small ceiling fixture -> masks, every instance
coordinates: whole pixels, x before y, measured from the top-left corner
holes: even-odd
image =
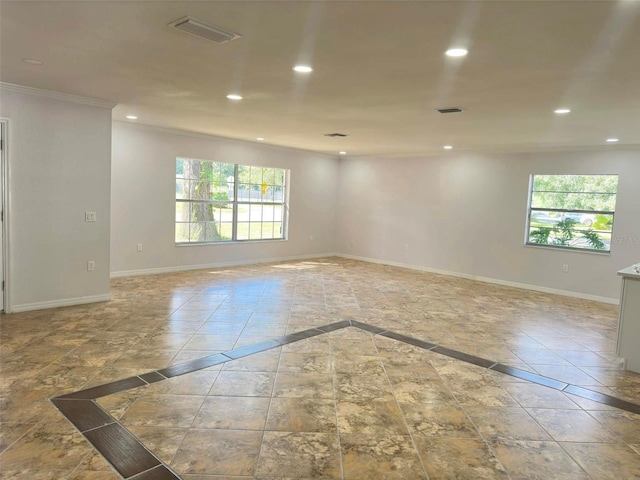
[[[293,70],[299,73],[309,73],[313,71],[313,68],[309,66],[303,65],[295,65],[297,66],[293,67]]]
[[[619,139],[617,138],[610,138],[606,139],[606,142],[610,143],[614,143],[619,141]]]
[[[43,65],[44,63],[45,62],[32,58],[21,58],[22,62],[32,65]]]
[[[567,114],[571,112],[571,110],[567,108],[561,108],[554,110],[554,113],[559,114]]]
[[[266,139],[263,137],[256,137],[256,140],[259,141],[263,141]]]
[[[453,57],[462,57],[467,55],[468,54],[468,50],[463,48],[452,48],[448,50],[444,53],[448,56]]]
[[[348,153],[345,151],[340,151],[339,154],[341,155],[345,155]]]
[[[347,134],[339,133],[326,133],[328,134],[324,134],[324,136],[331,137],[345,137],[349,136]]]
[[[126,118],[132,120],[136,120],[138,117],[134,115],[127,115]]]
[[[464,110],[458,107],[449,107],[447,108],[439,108],[435,110],[439,112],[440,113],[444,114],[453,113],[459,113],[463,111]]]
[[[217,26],[209,25],[205,23],[187,16],[185,16],[169,24],[169,25],[178,29],[220,44],[228,42],[242,37],[242,35],[230,31]]]
[[[228,99],[238,101],[238,100],[242,100],[244,98],[240,95],[236,94],[229,94],[225,97]]]
[[[453,149],[453,146],[449,145],[446,145],[442,147],[446,150],[450,150]]]

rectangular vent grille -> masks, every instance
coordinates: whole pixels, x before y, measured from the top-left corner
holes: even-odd
[[[208,25],[202,22],[193,19],[189,17],[184,17],[169,24],[169,26],[172,26],[178,29],[220,44],[228,42],[242,37],[242,35],[226,30],[220,27]]]
[[[463,111],[461,108],[457,107],[451,107],[449,108],[435,109],[439,112],[444,114],[447,113],[459,113]]]
[[[347,134],[339,133],[326,133],[328,134],[324,134],[324,136],[331,137],[345,137],[349,136]]]

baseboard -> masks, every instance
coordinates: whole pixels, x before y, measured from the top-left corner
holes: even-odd
[[[101,302],[105,302],[111,300],[110,294],[103,294],[101,295],[97,295],[64,299],[50,301],[29,303],[16,305],[12,305],[10,313],[16,313],[29,311],[68,306]]]
[[[230,262],[219,262],[206,264],[186,265],[145,269],[121,271],[110,272],[111,278],[116,278],[132,276],[149,275],[161,274],[204,269],[221,268],[269,263],[277,263],[281,262],[305,260],[329,257],[336,257],[341,255],[334,253],[327,253],[323,254],[315,254],[281,257],[234,261]]]
[[[608,304],[619,305],[619,298],[614,298],[604,297],[557,289],[508,281],[499,279],[491,278],[427,267],[382,260],[366,257],[344,254],[337,254],[336,256],[349,259],[403,268],[431,273],[463,278],[487,283],[551,294],[594,301]]]
[[[145,269],[111,272],[111,278],[170,273],[211,268],[220,268],[258,264],[305,260],[330,257],[338,257],[420,271],[468,279],[482,282],[544,293],[588,300],[609,304],[618,305],[620,299],[592,295],[534,285],[526,284],[456,272],[434,268],[383,260],[367,257],[336,253],[326,253],[294,256],[247,260],[228,262],[221,262],[206,264],[186,265]]]

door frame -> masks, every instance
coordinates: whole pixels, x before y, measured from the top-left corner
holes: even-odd
[[[0,293],[3,297],[3,313],[11,313],[10,294],[10,259],[9,232],[10,192],[9,188],[10,182],[10,143],[9,139],[10,131],[10,119],[5,117],[0,117],[0,126],[3,144],[0,154],[0,186],[2,193],[0,200],[3,216],[1,224],[2,248],[2,259],[2,273],[0,281],[4,281],[5,288]]]

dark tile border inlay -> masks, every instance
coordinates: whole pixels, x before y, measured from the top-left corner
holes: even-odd
[[[518,378],[529,382],[538,384],[561,391],[565,389],[569,384],[556,380],[510,366],[498,363],[489,368],[492,370]]]
[[[443,355],[472,364],[486,368],[490,368],[496,364],[496,362],[465,353],[463,352],[440,346],[436,346],[436,347],[429,349],[433,352]]]
[[[379,334],[388,338],[389,338],[421,348],[428,350],[431,350],[439,345],[429,342],[428,342],[411,337],[405,335],[390,331],[386,331]]]
[[[228,356],[223,354],[214,354],[209,356],[208,356],[180,364],[174,365],[158,371],[158,373],[167,378],[171,378],[207,368],[224,363],[232,359]]]
[[[61,413],[71,420],[75,427],[82,433],[86,431],[104,426],[114,422],[114,419],[91,400],[75,400],[55,398],[51,400]]]
[[[484,368],[630,412],[640,414],[640,405],[598,392],[496,362],[361,322],[350,320],[345,320],[272,339],[225,352],[204,357],[151,372],[56,397],[50,400],[58,409],[85,437],[94,447],[127,480],[179,480],[181,479],[157,458],[123,426],[93,401],[98,398],[179,376],[295,342],[352,326],[362,330]]]
[[[111,423],[111,424],[95,429],[83,433],[86,438],[119,473],[125,478],[129,478],[157,466],[161,465],[161,462],[144,447],[144,445],[125,428],[118,423]]]
[[[90,388],[59,397],[57,398],[74,399],[81,399],[92,400],[106,396],[142,386],[148,383],[136,376],[137,377],[131,377]]]
[[[175,474],[164,465],[161,465],[135,476],[130,479],[132,480],[180,480],[180,477]]]
[[[139,375],[137,376],[149,384],[164,380],[167,378],[158,372],[157,371],[153,371],[145,374]]]

